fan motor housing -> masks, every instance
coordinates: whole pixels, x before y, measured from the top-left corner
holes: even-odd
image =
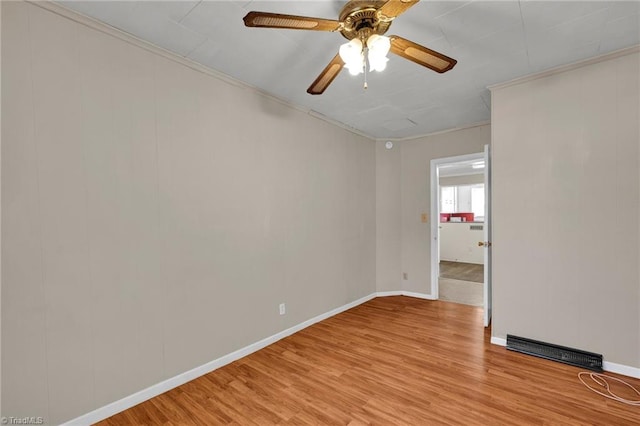
[[[377,34],[381,35],[387,32],[392,22],[391,20],[381,20],[377,10],[386,3],[386,0],[350,0],[343,8],[340,14],[339,19],[344,25],[340,32],[348,40],[362,36],[367,37],[372,34]]]

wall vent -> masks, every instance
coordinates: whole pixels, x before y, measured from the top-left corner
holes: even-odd
[[[603,355],[584,351],[516,336],[511,335],[507,335],[507,349],[510,350],[546,359],[560,362],[571,365],[585,368],[591,370],[601,372],[603,365]]]
[[[483,229],[483,225],[470,225],[470,230],[482,231]]]

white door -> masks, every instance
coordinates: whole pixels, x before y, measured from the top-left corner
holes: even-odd
[[[491,270],[491,254],[492,250],[491,243],[491,178],[490,155],[490,150],[489,145],[485,145],[484,155],[485,169],[484,167],[485,199],[485,221],[483,229],[484,235],[484,239],[481,243],[484,247],[484,326],[488,327],[490,323],[492,310],[492,294],[491,281],[492,277]]]

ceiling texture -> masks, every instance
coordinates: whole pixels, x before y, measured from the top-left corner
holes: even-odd
[[[311,96],[305,91],[346,41],[339,33],[245,27],[242,18],[251,10],[336,19],[346,1],[243,1],[62,1],[58,3],[249,85],[307,111],[326,117],[373,138],[386,139],[408,138],[489,121],[491,100],[488,86],[640,44],[640,1],[438,1],[422,0],[394,21],[387,35],[399,35],[456,59],[458,63],[452,71],[439,74],[390,53],[386,70],[368,74],[368,89],[363,89],[363,75],[352,76],[344,69],[323,95]]]

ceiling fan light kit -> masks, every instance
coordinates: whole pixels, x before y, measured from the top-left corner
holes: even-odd
[[[363,72],[364,62],[363,44],[359,39],[355,38],[350,41],[340,46],[339,53],[340,57],[351,75],[357,75]]]
[[[343,8],[337,21],[319,18],[251,11],[244,18],[244,22],[247,27],[255,27],[340,32],[349,42],[341,45],[338,52],[307,90],[308,94],[317,95],[322,94],[343,68],[347,68],[352,76],[365,72],[365,89],[366,87],[366,71],[384,71],[388,61],[387,55],[389,51],[399,56],[440,73],[448,71],[454,67],[457,61],[445,55],[398,36],[384,36],[395,19],[420,0],[350,0]]]
[[[351,75],[357,75],[365,71],[368,62],[368,69],[375,71],[382,71],[386,68],[386,64],[388,60],[386,56],[390,49],[390,38],[373,33],[367,40],[365,44],[357,37],[348,42],[340,46],[339,53],[340,57],[345,64],[344,66],[348,69]]]
[[[390,49],[391,45],[390,38],[376,34],[372,34],[367,40],[368,58],[370,69],[374,71],[383,71],[386,67],[388,60],[386,56]]]

